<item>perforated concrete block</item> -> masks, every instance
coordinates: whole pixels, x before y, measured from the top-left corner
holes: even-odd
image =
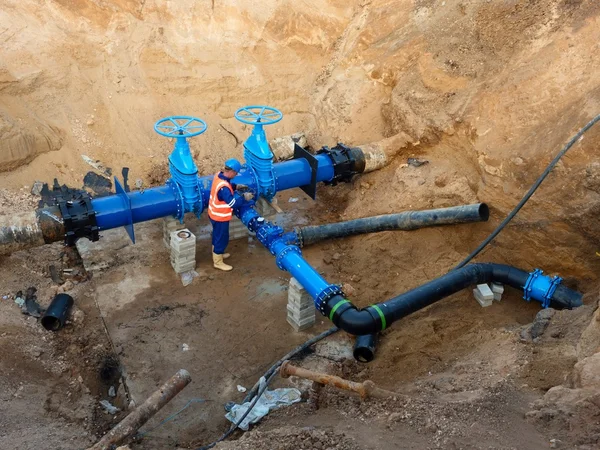
[[[196,244],[196,236],[187,229],[181,229],[183,230],[173,231],[170,235],[170,247],[176,251],[180,251],[191,248],[195,248]]]

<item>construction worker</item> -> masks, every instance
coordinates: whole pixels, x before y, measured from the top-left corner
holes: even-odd
[[[225,162],[224,167],[221,171],[216,174],[213,180],[211,189],[208,210],[208,214],[213,228],[212,239],[213,266],[217,269],[225,271],[230,271],[234,268],[223,261],[230,256],[225,251],[229,241],[229,222],[233,215],[233,210],[240,207],[246,201],[252,200],[254,196],[251,192],[246,192],[241,195],[236,191],[248,187],[241,185],[237,185],[231,182],[241,169],[241,163],[235,159],[230,159]]]

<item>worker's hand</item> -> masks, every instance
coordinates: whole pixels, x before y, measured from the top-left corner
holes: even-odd
[[[245,192],[243,195],[244,199],[247,201],[249,201],[253,199],[254,198],[254,194],[250,192]]]
[[[237,184],[236,186],[236,190],[239,191],[247,190],[248,188],[248,186],[243,184]]]

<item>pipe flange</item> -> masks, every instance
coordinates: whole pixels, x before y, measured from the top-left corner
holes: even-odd
[[[294,227],[293,231],[296,235],[296,239],[298,244],[298,246],[302,248],[304,245],[304,241],[302,233],[300,227]]]
[[[196,186],[198,193],[199,198],[197,204],[195,205],[196,207],[196,215],[199,219],[204,209],[204,202],[202,186],[200,182],[200,180],[197,176],[196,181]]]
[[[184,203],[183,196],[178,184],[172,179],[167,179],[166,184],[170,186],[177,200],[177,213],[176,217],[182,224],[184,218],[185,212],[185,208]]]
[[[524,295],[523,297],[528,303],[531,299],[531,294],[533,286],[534,283],[537,278],[543,274],[543,271],[540,269],[535,269],[534,271],[530,273],[528,278],[523,288]]]
[[[316,308],[320,311],[323,316],[326,316],[325,306],[329,300],[333,297],[337,295],[341,295],[345,298],[346,296],[343,291],[339,285],[330,285],[319,293],[315,299]]]
[[[555,277],[552,277],[550,285],[547,290],[543,297],[542,307],[547,309],[550,305],[551,300],[558,286],[562,281],[562,278],[558,276],[553,276]]]
[[[294,245],[287,245],[284,249],[277,254],[276,259],[276,263],[279,269],[281,270],[285,270],[284,266],[283,265],[283,260],[286,256],[287,255],[292,252],[301,255],[301,251],[300,248]]]

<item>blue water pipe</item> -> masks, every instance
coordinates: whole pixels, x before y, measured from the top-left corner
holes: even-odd
[[[91,204],[99,231],[121,227],[125,227],[131,239],[135,242],[133,224],[162,217],[173,216],[182,222],[186,213],[193,212],[198,218],[207,207],[214,175],[198,176],[198,169],[193,159],[187,139],[204,133],[208,127],[203,120],[189,116],[171,116],[159,120],[153,127],[158,134],[175,140],[174,148],[169,157],[169,171],[171,176],[164,185],[139,191],[127,192],[115,176],[116,195],[91,199]],[[279,122],[283,116],[279,110],[266,106],[248,106],[237,111],[235,117],[243,123],[253,125],[253,130],[244,144],[245,165],[232,182],[245,185],[257,198],[261,196],[270,201],[277,192],[298,187],[303,187],[320,182],[332,182],[337,178],[348,179],[364,167],[360,149],[352,149],[352,155],[346,147],[330,149],[325,147],[320,154],[312,155],[303,153],[301,157],[275,164],[263,126]]]
[[[313,298],[316,308],[341,328],[351,333],[360,335],[376,332],[407,315],[476,282],[499,281],[524,290],[525,300],[536,299],[546,308],[550,303],[573,307],[581,305],[581,295],[561,285],[559,277],[549,278],[539,270],[529,273],[508,266],[485,264],[468,266],[385,302],[359,309],[348,300],[338,285],[328,283],[302,256],[300,245],[303,239],[295,232],[287,232],[260,216],[251,203],[244,205],[235,212],[242,222],[275,257],[277,266],[294,276]],[[170,177],[164,185],[140,191],[127,192],[115,177],[116,194],[102,198],[65,201],[59,204],[63,220],[65,236],[71,236],[71,243],[81,236],[97,241],[100,231],[124,226],[135,243],[133,224],[162,217],[173,216],[183,222],[184,215],[192,211],[197,217],[207,208],[213,175],[199,176],[187,140],[206,131],[206,122],[190,116],[173,116],[159,120],[154,127],[160,135],[175,139],[174,149],[169,157]],[[263,106],[250,106],[237,110],[235,117],[243,123],[253,125],[253,130],[244,144],[245,163],[233,182],[247,186],[255,196],[271,200],[278,191],[299,187],[314,198],[316,182],[335,184],[340,181],[349,181],[353,175],[364,171],[365,161],[361,150],[339,144],[331,149],[324,147],[314,156],[296,145],[293,160],[273,164],[273,155],[268,145],[264,126],[280,121],[283,114],[274,108]],[[55,231],[48,240],[55,238]]]
[[[235,212],[244,225],[252,232],[256,233],[256,237],[270,252],[275,258],[277,266],[282,270],[288,271],[306,290],[313,299],[317,309],[321,310],[324,303],[334,295],[344,295],[340,286],[328,283],[302,256],[301,248],[297,245],[298,238],[295,232],[285,233],[282,228],[266,220],[251,206],[245,204]]]

